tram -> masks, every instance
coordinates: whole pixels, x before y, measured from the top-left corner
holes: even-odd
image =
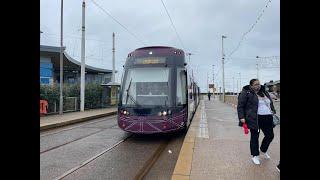
[[[195,81],[192,73],[190,73],[191,69],[185,61],[185,54],[183,50],[172,47],[160,46],[151,46],[137,49],[128,54],[124,67],[124,73],[121,82],[121,87],[119,96],[118,113],[118,126],[125,131],[140,134],[144,134],[165,133],[183,130],[187,131],[200,100],[200,89]]]

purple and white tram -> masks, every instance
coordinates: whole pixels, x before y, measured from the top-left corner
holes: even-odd
[[[124,73],[122,78],[120,94],[120,100],[118,106],[118,126],[125,131],[140,134],[166,133],[181,130],[187,130],[198,105],[200,100],[199,95],[200,95],[199,88],[193,78],[192,73],[188,72],[189,67],[185,61],[185,54],[183,50],[171,47],[157,46],[138,48],[134,52],[129,53],[124,68]]]

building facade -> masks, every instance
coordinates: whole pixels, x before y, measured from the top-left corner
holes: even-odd
[[[55,83],[60,84],[60,47],[48,46],[40,45],[40,84],[44,84],[51,85]],[[63,56],[63,79],[64,83],[72,84],[75,83],[80,83],[80,77],[81,63],[73,58],[64,51]],[[85,82],[88,83],[106,84],[111,81],[112,70],[105,69],[93,67],[94,66],[85,65]]]

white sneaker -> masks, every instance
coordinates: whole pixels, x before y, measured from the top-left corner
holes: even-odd
[[[252,161],[255,163],[253,164],[259,165],[260,163],[259,156],[254,156],[252,159]]]
[[[266,159],[270,159],[270,156],[266,153],[268,152],[264,153],[260,151],[264,158]]]

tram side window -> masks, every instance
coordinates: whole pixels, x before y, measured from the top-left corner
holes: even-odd
[[[189,88],[189,99],[192,99],[193,98],[192,85],[192,83]]]
[[[178,68],[177,71],[177,91],[176,95],[177,93],[176,101],[177,105],[182,105],[186,104],[186,74],[184,68]]]

